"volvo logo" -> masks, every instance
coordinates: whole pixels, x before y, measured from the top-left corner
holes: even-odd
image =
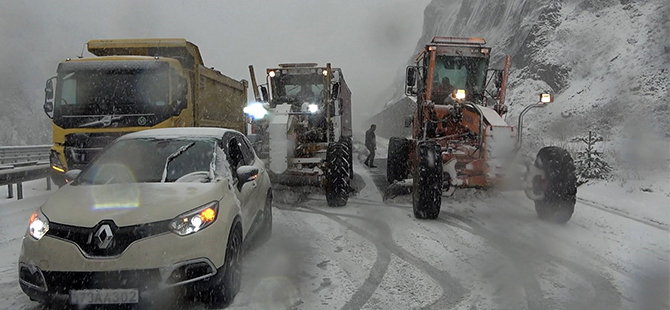
[[[112,235],[111,227],[107,224],[103,224],[97,231],[94,236],[95,237],[95,241],[99,249],[107,249],[110,245],[113,238],[113,233]]]

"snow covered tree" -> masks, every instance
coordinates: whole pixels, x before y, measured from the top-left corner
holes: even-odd
[[[597,150],[596,143],[604,141],[603,137],[589,130],[588,136],[575,138],[573,141],[581,141],[586,145],[584,149],[577,152],[575,163],[578,186],[585,183],[590,179],[606,179],[611,171],[611,167],[609,165],[602,157],[602,152]]]

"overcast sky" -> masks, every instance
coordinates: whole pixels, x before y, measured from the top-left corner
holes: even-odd
[[[341,68],[354,94],[355,113],[366,116],[368,110],[379,110],[386,103],[379,101],[400,73],[413,53],[422,30],[423,12],[429,0],[215,0],[108,1],[70,0],[48,1],[20,1],[0,0],[0,72],[4,77],[11,76],[11,82],[3,78],[1,87],[24,87],[29,94],[42,93],[44,80],[55,74],[56,64],[66,57],[73,57],[81,52],[84,43],[91,39],[155,37],[184,37],[199,46],[206,66],[213,67],[236,79],[249,79],[247,65],[254,64],[257,73],[283,62],[329,62]]]

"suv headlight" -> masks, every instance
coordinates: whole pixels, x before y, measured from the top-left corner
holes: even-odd
[[[49,222],[45,215],[40,210],[36,210],[31,216],[29,221],[29,225],[28,232],[34,239],[39,240],[48,232],[49,228]]]
[[[217,219],[219,205],[218,201],[213,201],[176,217],[170,224],[170,228],[177,234],[181,236],[185,236],[199,231],[211,225]]]

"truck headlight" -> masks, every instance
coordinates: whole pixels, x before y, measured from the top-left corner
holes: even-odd
[[[57,152],[52,150],[51,149],[50,156],[50,162],[51,168],[61,173],[63,173],[66,171],[65,170],[62,163],[61,162]]]
[[[30,236],[37,240],[39,240],[48,232],[49,228],[49,221],[40,210],[34,212],[31,216],[29,220],[29,227],[28,229]]]
[[[173,219],[169,226],[177,234],[181,236],[185,236],[199,231],[211,225],[217,219],[219,205],[218,201],[214,201],[180,215]]]
[[[254,120],[261,119],[265,117],[268,113],[263,104],[259,102],[253,102],[243,109],[244,113],[251,116]]]

